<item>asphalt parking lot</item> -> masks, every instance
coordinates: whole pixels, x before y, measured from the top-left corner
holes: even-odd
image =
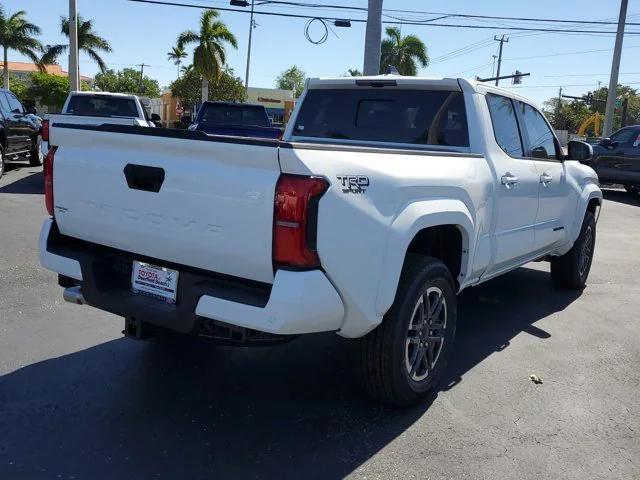
[[[41,169],[25,166],[10,169],[0,181],[0,479],[302,478],[505,479],[640,479],[640,198],[609,189],[599,225],[596,252],[588,288],[581,294],[553,289],[546,264],[537,262],[462,294],[457,345],[441,390],[425,406],[397,411],[373,404],[361,395],[350,372],[351,343],[332,334],[308,336],[282,346],[253,349],[213,347],[208,341],[173,344],[165,341],[137,342],[121,337],[123,322],[119,317],[64,303],[54,274],[39,268],[37,251],[38,227],[45,216]],[[545,382],[536,386],[528,377],[533,372]]]

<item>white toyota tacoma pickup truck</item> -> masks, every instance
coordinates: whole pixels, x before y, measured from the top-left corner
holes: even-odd
[[[51,138],[54,124],[80,124],[87,125],[116,124],[149,127],[155,127],[160,118],[157,114],[149,115],[145,104],[148,100],[135,95],[119,93],[86,91],[74,91],[69,94],[63,106],[60,114],[50,114],[43,120],[42,139],[51,145],[55,144],[55,138]]]
[[[141,338],[167,330],[243,344],[285,340],[301,334],[332,331],[359,342],[361,378],[367,391],[378,399],[400,405],[416,403],[438,382],[453,344],[457,313],[457,293],[534,260],[550,260],[552,280],[561,288],[584,288],[594,252],[596,222],[602,200],[596,174],[587,165],[592,147],[571,141],[565,156],[551,128],[535,104],[513,93],[462,78],[369,77],[310,80],[281,141],[205,135],[197,132],[112,125],[54,125],[56,142],[45,160],[46,204],[51,217],[43,223],[40,240],[41,263],[58,274],[65,298],[125,317],[125,335]]]

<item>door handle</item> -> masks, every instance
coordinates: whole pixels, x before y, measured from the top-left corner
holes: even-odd
[[[513,175],[509,172],[506,172],[501,178],[501,183],[508,189],[512,188],[513,187],[519,183],[519,179],[518,177]]]
[[[540,177],[540,183],[541,183],[545,186],[552,182],[553,178],[553,177],[545,172]]]

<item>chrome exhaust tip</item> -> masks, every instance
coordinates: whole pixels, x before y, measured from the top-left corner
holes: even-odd
[[[75,286],[73,287],[65,288],[63,292],[63,299],[68,302],[74,304],[81,305],[86,304],[85,300],[82,293],[80,286]]]

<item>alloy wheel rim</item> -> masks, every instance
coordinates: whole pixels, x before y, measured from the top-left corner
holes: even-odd
[[[409,322],[405,350],[405,367],[411,380],[419,382],[427,378],[434,369],[442,352],[447,324],[447,306],[442,289],[432,286],[418,299],[414,308]]]
[[[579,274],[582,277],[585,273],[588,267],[591,257],[593,249],[593,231],[590,225],[585,232],[585,236],[584,241],[581,247],[580,261]]]

